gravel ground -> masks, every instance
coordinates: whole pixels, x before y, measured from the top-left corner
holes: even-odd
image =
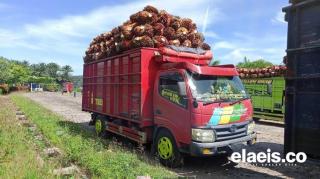
[[[186,157],[185,164],[182,168],[176,169],[174,171],[179,174],[185,176],[194,176],[198,178],[211,178],[215,177],[224,178],[282,178],[319,178],[320,174],[320,162],[315,162],[309,161],[303,164],[286,166],[283,164],[280,166],[262,166],[261,164],[235,163],[230,160],[223,157],[197,158],[191,157]],[[45,107],[63,116],[65,120],[81,124],[91,129],[87,124],[90,120],[90,114],[86,112],[81,111],[81,95],[77,95],[77,97],[73,97],[72,95],[58,93],[43,92],[39,93],[27,93],[24,95],[39,103]],[[253,146],[247,146],[243,144],[240,144],[233,146],[234,151],[239,151],[243,148],[247,149],[247,153],[251,151],[257,153],[261,151],[266,152],[268,148],[273,152],[279,152],[283,154],[283,142],[284,128],[266,125],[257,124],[256,126],[256,130],[258,134],[258,142]]]

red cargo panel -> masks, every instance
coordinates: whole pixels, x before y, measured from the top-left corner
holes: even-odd
[[[163,63],[174,62],[191,62],[195,64],[199,64],[207,63],[207,60],[213,55],[209,52],[203,55],[198,55],[183,53],[172,54],[172,51],[168,52],[162,49],[146,48],[141,48],[139,49],[131,50],[119,55],[90,63],[84,64],[83,83],[83,98],[82,109],[85,111],[94,112],[140,124],[140,127],[149,126],[153,124],[153,87],[155,80],[156,72],[159,71],[160,67]]]
[[[92,112],[96,112],[114,117],[126,119],[135,122],[140,123],[143,118],[148,120],[153,118],[152,113],[148,110],[144,110],[141,105],[142,100],[146,99],[146,94],[141,95],[142,91],[148,93],[150,102],[146,102],[147,104],[152,105],[152,97],[149,90],[148,87],[153,85],[149,85],[142,87],[141,81],[142,65],[147,65],[151,62],[150,60],[151,56],[147,57],[145,56],[149,53],[145,51],[142,59],[141,57],[142,50],[136,50],[136,51],[113,57],[97,62],[84,65],[83,88],[83,110]],[[146,81],[146,84],[154,80],[148,80],[149,75],[147,74],[143,77]],[[148,50],[150,55],[151,55],[153,51]],[[146,73],[150,70],[145,69]],[[145,111],[145,114],[142,113]]]

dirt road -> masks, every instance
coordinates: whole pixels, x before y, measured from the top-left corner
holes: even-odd
[[[307,162],[303,164],[286,166],[283,164],[280,166],[261,166],[261,164],[235,163],[223,157],[200,158],[188,157],[185,160],[185,165],[181,168],[173,170],[177,173],[184,176],[194,176],[198,178],[210,178],[214,177],[225,178],[272,178],[318,178],[320,175],[320,164],[313,162]],[[44,93],[27,93],[24,95],[39,103],[45,107],[63,116],[66,120],[83,124],[90,129],[87,124],[90,120],[90,114],[81,111],[81,96],[74,97],[71,95],[56,93],[42,92]],[[258,124],[256,126],[256,130],[258,134],[258,142],[253,146],[249,147],[242,144],[233,146],[235,151],[239,151],[243,148],[247,149],[247,152],[253,151],[253,152],[257,153],[262,151],[265,152],[269,149],[273,152],[278,152],[283,153],[283,140],[284,128]]]

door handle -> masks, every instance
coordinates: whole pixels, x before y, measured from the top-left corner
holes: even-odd
[[[156,114],[161,115],[163,113],[158,109],[156,109],[155,112]]]

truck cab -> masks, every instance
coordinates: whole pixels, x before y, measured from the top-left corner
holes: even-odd
[[[154,99],[154,121],[158,129],[168,131],[157,134],[154,141],[160,160],[163,164],[172,166],[179,165],[181,155],[186,154],[194,156],[207,156],[221,154],[227,154],[231,152],[233,144],[245,142],[252,145],[256,140],[256,134],[254,131],[254,122],[252,118],[253,111],[251,102],[248,95],[245,90],[234,66],[232,65],[212,66],[214,67],[196,65],[188,62],[182,62],[163,65],[156,76],[153,95]]]

